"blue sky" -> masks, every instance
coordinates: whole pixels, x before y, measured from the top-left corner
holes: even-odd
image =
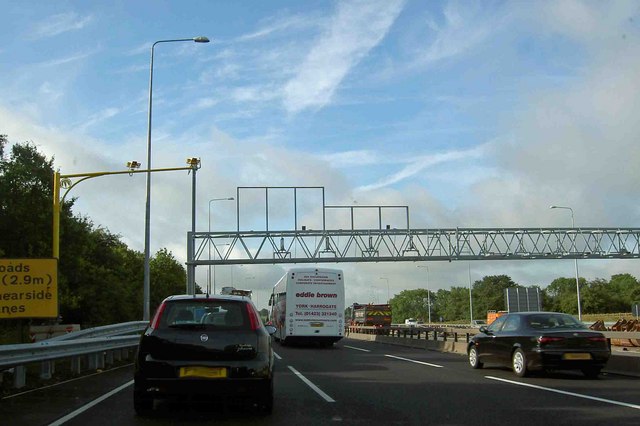
[[[150,48],[153,41],[206,35],[212,43],[168,43],[156,45],[154,61],[153,117],[153,167],[179,167],[191,155],[203,159],[198,176],[198,229],[207,230],[210,198],[234,196],[237,186],[325,186],[329,204],[410,205],[412,227],[530,227],[569,226],[569,212],[547,209],[550,204],[573,206],[577,226],[637,226],[639,213],[637,202],[640,71],[640,7],[636,1],[595,2],[591,1],[486,2],[412,1],[44,1],[20,2],[0,0],[0,88],[0,130],[14,142],[30,140],[55,161],[63,174],[122,169],[127,160],[146,161],[146,143]],[[74,188],[77,212],[118,234],[133,248],[143,250],[145,181],[139,176],[96,179]],[[184,261],[186,232],[190,227],[190,177],[170,173],[154,175],[152,202],[152,251],[166,246]],[[353,277],[347,302],[387,299],[384,277],[390,277],[391,292],[424,286],[424,272],[411,263],[389,265],[342,265]],[[530,263],[473,262],[472,279],[507,272],[516,282],[545,285],[556,276],[572,276],[572,262]],[[263,294],[283,268],[242,266],[234,274],[237,287],[257,287]],[[467,264],[432,264],[430,283],[435,288],[467,284]],[[590,279],[622,272],[640,273],[634,262],[583,261],[580,274]],[[235,230],[235,203],[214,202],[210,218],[216,230]],[[243,221],[251,229],[261,223],[260,211],[243,208]],[[232,279],[228,267],[217,267],[220,281]],[[278,225],[291,229],[283,218]]]

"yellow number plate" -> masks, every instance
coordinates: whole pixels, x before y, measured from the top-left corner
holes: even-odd
[[[218,367],[193,367],[181,367],[179,374],[181,378],[184,377],[212,378],[227,378],[227,369]]]
[[[592,356],[588,353],[566,353],[564,354],[563,355],[563,359],[568,360],[590,360]]]

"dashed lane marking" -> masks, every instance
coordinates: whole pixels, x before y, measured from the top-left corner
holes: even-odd
[[[51,423],[49,426],[59,426],[83,413],[94,406],[107,399],[115,394],[132,385],[135,381],[131,380],[96,399],[59,419]]]
[[[434,364],[410,359],[387,354],[384,356],[388,357],[401,360],[415,363],[437,368],[443,368],[443,366],[441,365]]]
[[[348,348],[365,352],[372,352],[369,350],[352,346],[347,345],[343,345],[343,347]]]
[[[324,392],[317,386],[304,376],[300,373],[293,367],[292,366],[288,366],[288,368],[306,384],[319,395],[327,402],[335,402],[335,400],[333,399],[328,395]]]
[[[581,398],[597,401],[610,404],[622,406],[635,409],[640,410],[640,405],[626,403],[618,401],[595,397],[587,395],[564,391],[552,388],[542,387],[542,386],[519,382],[492,376],[485,376],[486,379],[494,380],[516,385],[537,389],[561,394]]]

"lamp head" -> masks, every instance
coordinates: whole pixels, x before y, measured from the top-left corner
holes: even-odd
[[[128,162],[127,163],[127,168],[131,170],[140,168],[141,165],[142,164],[136,161],[130,161]]]
[[[197,43],[209,43],[210,41],[207,37],[203,36],[193,37],[193,41]]]
[[[192,157],[188,158],[187,157],[186,163],[193,168],[196,169],[200,168],[200,158]]]

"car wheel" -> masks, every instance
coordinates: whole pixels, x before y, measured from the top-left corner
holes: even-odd
[[[267,393],[261,397],[258,401],[258,408],[261,413],[267,415],[271,414],[273,410],[274,397],[273,386],[273,379],[270,379],[269,381]]]
[[[142,392],[134,391],[133,400],[134,410],[138,416],[143,416],[148,415],[152,412],[153,408],[153,398],[147,396]]]
[[[601,367],[586,367],[588,368],[584,368],[580,371],[588,378],[591,379],[597,379],[601,371]]]
[[[512,359],[512,367],[515,374],[519,377],[524,377],[528,374],[526,357],[524,353],[521,349],[517,349],[513,352]]]
[[[477,369],[483,368],[483,364],[484,363],[480,362],[477,350],[474,346],[469,347],[468,356],[469,364],[470,364],[472,368]]]

